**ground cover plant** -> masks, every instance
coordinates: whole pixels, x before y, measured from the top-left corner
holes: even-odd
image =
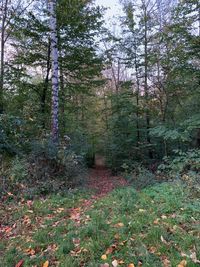
[[[103,170],[92,173],[91,184],[98,184],[93,181],[97,176],[101,187],[100,191],[94,188],[89,191],[72,191],[64,196],[54,195],[45,198],[34,200],[22,200],[18,203],[11,201],[1,208],[2,223],[1,228],[1,264],[8,267],[17,266],[70,266],[74,267],[83,266],[159,266],[188,266],[192,267],[199,265],[200,253],[200,231],[199,224],[200,216],[199,212],[200,206],[199,198],[195,195],[180,181],[176,181],[154,185],[146,188],[141,191],[137,191],[131,186],[123,186],[123,178],[111,177]],[[100,181],[101,176],[104,182]]]

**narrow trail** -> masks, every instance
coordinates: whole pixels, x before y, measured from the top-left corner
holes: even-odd
[[[87,187],[92,190],[94,190],[94,194],[92,195],[90,199],[81,199],[80,204],[79,206],[74,208],[70,209],[70,219],[74,222],[76,226],[80,226],[81,224],[89,219],[87,215],[85,215],[85,212],[89,210],[95,202],[97,200],[104,197],[109,193],[115,189],[121,187],[129,186],[128,185],[127,181],[121,176],[113,176],[110,170],[107,169],[103,166],[97,166],[93,169],[91,169],[89,174]]]
[[[126,186],[128,185],[127,181],[121,176],[113,176],[110,170],[109,170],[104,167],[102,167],[96,166],[95,168],[90,170],[89,178],[88,183],[88,188],[91,189],[95,190],[97,198],[98,197],[102,197],[104,196],[116,188]]]

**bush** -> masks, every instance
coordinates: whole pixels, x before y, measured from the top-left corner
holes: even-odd
[[[23,150],[27,150],[29,140],[27,139],[25,131],[25,123],[21,118],[10,115],[2,114],[0,116],[0,153],[2,153],[7,154],[12,156],[17,154],[21,155]]]
[[[171,177],[172,179],[176,178],[181,180],[194,191],[196,192],[200,192],[200,177],[199,173],[200,169],[200,150],[198,149],[193,149],[186,152],[185,152],[177,150],[175,152],[175,157],[173,158],[165,157],[164,160],[163,164],[161,164],[158,168],[158,174],[162,174],[166,176]]]
[[[136,163],[132,163],[132,165],[131,166],[126,164],[123,164],[122,167],[124,170],[124,175],[133,186],[137,189],[141,189],[159,182],[159,181],[155,175],[149,169],[145,168],[142,164]]]
[[[17,156],[12,159],[11,162],[3,172],[1,176],[2,183],[1,184],[1,190],[5,192],[19,193],[20,192],[34,198],[35,195],[43,195],[52,192],[64,191],[82,184],[85,177],[85,169],[82,157],[78,156],[72,151],[67,143],[63,141],[59,146],[54,145],[51,141],[47,140],[35,142],[32,145],[32,151],[27,155],[21,157]]]
[[[179,177],[186,172],[190,171],[199,172],[200,170],[200,150],[196,149],[191,149],[193,150],[189,150],[186,152],[181,151],[177,150],[173,152],[175,152],[175,154],[174,158],[166,157],[162,160],[164,160],[163,164],[159,165],[158,169],[158,173],[159,172],[165,173],[172,176],[173,177]]]

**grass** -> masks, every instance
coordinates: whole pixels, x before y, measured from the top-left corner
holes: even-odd
[[[90,199],[90,194],[86,192],[76,192],[62,196],[52,196],[47,199],[37,200],[28,205],[27,202],[17,204],[11,203],[1,215],[8,225],[13,226],[9,236],[3,239],[0,246],[0,263],[1,267],[12,267],[23,258],[25,267],[40,266],[48,259],[49,266],[70,267],[84,266],[89,267],[97,267],[104,263],[108,263],[112,267],[112,260],[117,260],[120,266],[127,266],[131,263],[145,267],[177,266],[185,258],[189,267],[197,266],[195,258],[200,259],[200,202],[197,196],[193,197],[192,193],[180,183],[172,182],[152,186],[139,192],[130,187],[115,190],[102,199],[95,200],[89,205],[83,205],[84,200]],[[72,219],[72,208],[78,208],[76,212],[77,218]],[[101,255],[106,255],[106,260],[101,259]],[[168,261],[172,265],[165,265]],[[9,212],[9,216],[4,215]]]

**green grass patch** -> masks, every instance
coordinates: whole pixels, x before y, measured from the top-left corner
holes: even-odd
[[[200,203],[198,198],[192,196],[189,190],[180,183],[171,182],[152,186],[139,192],[130,187],[115,190],[107,196],[94,202],[89,206],[83,204],[85,199],[90,199],[90,194],[78,192],[69,194],[65,196],[53,196],[46,199],[34,201],[30,207],[25,203],[15,208],[13,213],[9,213],[8,224],[16,223],[13,235],[3,239],[0,249],[4,251],[0,256],[2,266],[13,267],[20,259],[24,260],[24,266],[40,266],[48,259],[51,266],[71,267],[86,266],[97,267],[106,262],[111,265],[115,258],[124,267],[133,262],[136,266],[139,262],[145,267],[150,266],[161,267],[166,259],[170,261],[171,266],[177,266],[181,260],[186,259],[189,267],[198,266],[190,256],[195,253],[197,259],[200,259],[200,229],[199,225],[200,219]],[[77,218],[71,219],[72,209],[80,207]],[[102,260],[101,256],[107,254],[107,260]]]

